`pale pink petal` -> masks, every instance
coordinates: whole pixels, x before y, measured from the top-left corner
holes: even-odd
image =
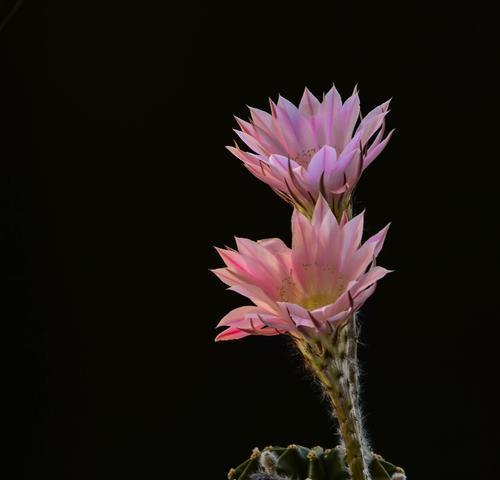
[[[278,302],[278,305],[281,307],[283,314],[287,316],[293,323],[297,327],[307,327],[314,328],[315,326],[309,314],[308,310],[296,304],[287,302]]]
[[[239,252],[248,257],[252,258],[261,265],[263,271],[269,272],[273,277],[275,284],[273,285],[274,289],[278,286],[280,281],[288,272],[288,266],[282,262],[282,257],[278,256],[258,242],[254,242],[247,239],[235,237],[236,242]]]
[[[314,154],[307,168],[306,178],[311,185],[319,185],[323,176],[323,182],[325,176],[330,174],[337,167],[337,154],[334,148],[327,145],[319,150],[316,154]]]
[[[366,242],[367,243],[376,243],[376,246],[374,252],[375,256],[378,256],[382,248],[386,238],[388,230],[390,226],[390,222],[382,229],[376,234],[369,238]]]
[[[219,334],[215,339],[216,343],[218,341],[234,340],[243,338],[252,335],[271,336],[280,334],[277,330],[265,327],[252,330],[253,329],[246,329],[242,330],[235,327],[229,327]]]
[[[210,271],[215,274],[219,279],[227,285],[231,286],[239,284],[244,283],[244,279],[240,276],[239,276],[234,273],[228,268],[217,268]]]
[[[384,140],[371,148],[368,150],[367,155],[364,161],[364,168],[365,168],[372,163],[375,159],[382,151],[384,149],[391,138],[395,130],[391,130],[388,134]]]
[[[255,152],[267,156],[269,153],[263,147],[254,137],[247,133],[234,129],[234,131],[246,145],[250,148]]]
[[[258,243],[271,252],[275,254],[279,254],[291,252],[291,249],[281,240],[277,238],[270,238],[268,239],[263,239],[258,241]]]
[[[262,110],[253,107],[249,107],[250,112],[252,120],[255,125],[266,131],[270,134],[275,133],[274,130],[272,116],[268,113]]]
[[[277,307],[276,302],[263,291],[260,287],[241,282],[241,284],[234,284],[227,289],[233,291],[242,295],[250,299],[257,306],[270,312],[277,312]]]
[[[357,282],[353,289],[354,295],[364,290],[384,277],[389,273],[392,273],[392,271],[380,266],[376,266],[372,268],[362,276],[360,278]]]
[[[251,333],[243,331],[233,327],[231,327],[226,329],[217,335],[215,339],[216,342],[221,341],[231,340],[235,340],[243,338],[251,335]]]
[[[254,306],[243,306],[234,309],[224,316],[218,324],[217,327],[227,326],[231,326],[245,328],[252,328],[248,317],[249,314],[253,314],[253,318],[259,315],[264,315],[266,312],[266,310],[260,309]],[[261,323],[259,326],[263,326]]]
[[[342,258],[342,262],[340,268],[346,263],[347,263],[354,253],[359,247],[361,242],[364,225],[364,211],[345,224],[342,230],[344,237],[343,247],[341,256]]]
[[[313,115],[317,112],[320,105],[319,100],[309,91],[307,87],[305,89],[299,105],[299,111],[304,114]]]
[[[341,97],[335,87],[333,86],[331,90],[326,94],[320,107],[317,114],[321,116],[321,121],[323,133],[323,139],[324,144],[335,145],[334,134],[334,128],[335,124],[339,119],[342,103]]]
[[[358,130],[362,133],[361,137],[361,141],[364,147],[368,143],[369,139],[382,127],[385,117],[388,112],[384,112],[370,118],[365,118],[360,124]]]
[[[280,125],[280,129],[283,136],[288,147],[288,152],[291,157],[295,157],[302,149],[301,144],[300,121],[301,117],[296,107],[287,100],[280,96],[277,104],[275,107],[275,114],[276,122]]]
[[[244,151],[237,147],[227,146],[226,148],[234,155],[238,158],[243,162],[260,168],[267,168],[267,158],[266,156]]]
[[[353,135],[354,128],[359,117],[360,111],[360,102],[357,93],[356,93],[349,97],[343,105],[342,108],[339,121],[335,124],[339,126],[336,132],[335,145],[342,151]]]
[[[369,297],[373,294],[376,288],[377,284],[375,283],[369,287],[363,290],[355,296],[354,301],[354,308],[355,310],[359,310],[364,304]]]

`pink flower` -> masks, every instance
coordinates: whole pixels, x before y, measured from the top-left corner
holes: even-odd
[[[357,90],[343,103],[338,91],[333,87],[320,102],[306,87],[298,108],[280,95],[277,105],[270,100],[271,114],[250,106],[251,120],[247,121],[236,118],[241,131],[235,130],[239,137],[253,152],[242,151],[238,146],[227,148],[258,178],[265,182],[282,197],[310,216],[320,192],[332,207],[354,188],[364,170],[381,152],[389,141],[392,131],[384,138],[385,117],[388,112],[389,101],[375,108],[358,122],[360,115],[360,102]]]
[[[256,242],[236,237],[237,249],[217,249],[227,267],[213,270],[215,274],[233,290],[249,298],[255,305],[236,308],[226,315],[217,326],[228,327],[217,336],[216,340],[238,339],[250,335],[275,335],[281,333],[311,335],[330,330],[331,326],[343,321],[360,308],[374,290],[377,282],[390,271],[374,264],[374,260],[382,248],[388,226],[361,245],[364,219],[363,213],[348,221],[345,214],[339,223],[325,200],[320,195],[310,219],[295,209],[292,218],[292,249],[288,248],[281,240],[274,238]]]

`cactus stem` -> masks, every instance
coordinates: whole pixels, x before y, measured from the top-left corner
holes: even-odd
[[[359,406],[359,399],[357,355],[357,333],[355,327],[355,318],[351,318],[349,322],[335,328],[334,332],[328,335],[322,334],[318,336],[296,340],[297,346],[301,352],[309,368],[321,383],[330,402],[339,426],[339,433],[345,449],[345,460],[352,480],[370,480],[369,466],[371,462],[372,454],[365,437],[362,422],[362,418]]]

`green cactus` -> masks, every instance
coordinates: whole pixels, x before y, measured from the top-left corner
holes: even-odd
[[[296,445],[291,445],[287,447],[268,447],[261,451],[254,449],[250,458],[228,473],[228,480],[350,480],[345,466],[343,448],[339,447],[325,450],[321,447],[308,448]],[[370,467],[371,480],[406,480],[405,474],[402,469],[386,461],[378,455],[374,454],[371,460]]]

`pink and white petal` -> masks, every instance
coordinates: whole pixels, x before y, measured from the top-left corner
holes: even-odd
[[[312,157],[306,171],[306,177],[308,182],[313,185],[319,185],[322,177],[324,177],[334,170],[335,170],[337,162],[337,154],[336,150],[328,145],[325,145],[316,153]]]
[[[267,156],[244,151],[237,147],[229,146],[225,147],[235,156],[243,162],[260,168],[269,168],[267,165]]]
[[[314,244],[312,240],[312,229],[309,220],[301,213],[295,209],[292,215],[292,263],[294,271],[299,269],[302,266],[309,263],[313,257],[314,249]]]
[[[349,221],[342,227],[342,231],[344,238],[342,253],[342,265],[348,261],[359,247],[361,243],[363,233],[364,223],[364,211],[363,211]]]
[[[325,186],[326,190],[332,194],[339,194],[345,192],[349,185],[346,170],[356,157],[357,151],[351,151],[348,155],[342,154],[338,159],[336,166],[334,170],[325,175]]]
[[[280,331],[281,332],[285,332],[290,331],[295,329],[295,325],[288,316],[286,316],[266,313],[264,314],[259,314],[258,318],[260,322],[266,326]]]
[[[372,242],[366,242],[343,264],[343,275],[350,280],[357,280],[360,276],[364,274],[367,269],[372,262],[375,256],[376,243]]]
[[[342,101],[339,93],[334,86],[325,96],[318,110],[318,115],[320,118],[320,123],[323,127],[323,143],[325,144],[334,145],[334,124],[338,119],[342,105]]]
[[[322,225],[326,223],[333,223],[338,226],[338,223],[327,202],[324,198],[320,196],[317,200],[316,203],[311,221],[312,226],[315,228],[321,228]]]
[[[352,288],[351,290],[354,297],[387,275],[393,271],[380,266],[376,266],[372,268],[362,276],[360,278]]]
[[[342,250],[343,237],[341,229],[335,216],[329,206],[327,202],[323,197],[319,197],[314,210],[311,222],[313,230],[314,240],[317,245],[316,257],[310,260],[324,266],[332,266],[337,264]]]
[[[359,150],[361,145],[361,141],[363,132],[358,129],[356,133],[349,141],[345,146],[342,151],[342,153],[346,153],[351,151],[354,150]]]
[[[366,157],[364,161],[364,168],[371,164],[375,159],[384,149],[391,138],[395,130],[391,130],[383,141],[377,144],[372,146],[368,151]]]
[[[273,313],[279,314],[280,311],[275,301],[260,288],[254,285],[244,283],[234,284],[227,289],[240,294],[248,298],[257,306],[263,309]]]
[[[300,168],[300,165],[293,160],[288,157],[282,155],[278,155],[273,154],[269,158],[268,164],[273,167],[278,171],[283,172],[283,174],[288,175],[289,173],[289,168],[293,170]]]
[[[274,329],[265,327],[266,328],[259,329],[255,331],[254,335],[267,336],[273,336],[278,335],[282,332],[280,332]]]
[[[292,250],[280,239],[276,238],[269,238],[267,239],[263,239],[258,241],[258,243],[271,252],[275,254],[287,253]]]
[[[281,258],[271,251],[267,249],[258,242],[256,242],[243,238],[234,237],[235,238],[239,252],[253,259],[261,265],[263,269],[270,273],[272,275],[275,282],[275,288],[277,288],[282,280],[282,278],[288,274],[288,266],[284,265]]]
[[[234,116],[235,119],[242,131],[254,137],[255,137],[255,128],[253,124],[240,118],[236,116]]]
[[[242,331],[237,328],[231,327],[229,327],[217,335],[215,339],[216,342],[220,341],[235,340],[243,338],[252,335],[251,333]]]
[[[287,151],[283,144],[278,137],[274,134],[269,133],[265,130],[255,125],[254,130],[254,136],[261,145],[268,153],[268,155],[275,153],[287,155]]]
[[[350,140],[353,134],[354,128],[359,117],[360,111],[360,103],[358,94],[356,93],[346,100],[342,107],[340,119],[337,123],[339,125],[338,138],[335,142],[341,151]]]
[[[367,122],[371,120],[374,117],[379,115],[380,114],[388,111],[390,102],[391,102],[391,98],[385,102],[379,105],[373,109],[367,114],[365,115],[363,120]]]
[[[284,185],[282,191],[289,195],[302,204],[302,206],[306,205],[311,201],[308,196],[308,186],[304,179],[304,169],[294,161],[280,155],[272,155],[269,159],[269,165],[273,176],[281,180]]]
[[[358,127],[358,131],[362,132],[361,141],[364,147],[370,139],[382,126],[384,122],[385,117],[388,112],[383,112],[379,114],[370,118],[364,118]]]
[[[275,133],[274,130],[272,116],[268,113],[260,109],[252,107],[248,107],[250,111],[252,120],[254,124],[267,132],[272,135]]]
[[[278,99],[277,106],[284,110],[290,117],[292,119],[293,119],[297,118],[300,114],[299,109],[291,102],[279,94]]]
[[[247,133],[234,129],[234,131],[243,142],[251,149],[255,152],[259,154],[267,156],[269,153],[255,138]]]
[[[376,244],[374,252],[375,257],[378,256],[384,244],[390,224],[389,222],[383,229],[382,229],[377,233],[368,239],[365,243],[374,243]]]
[[[270,253],[268,255],[269,264],[263,263],[261,259],[244,254],[234,250],[217,248],[216,246],[217,251],[226,265],[234,276],[244,282],[252,285],[256,285],[272,297],[276,295],[276,292],[279,287],[278,281],[281,281],[282,275],[277,275],[276,271],[281,271],[280,267],[281,263]],[[228,277],[225,273],[213,272],[225,281],[223,277]]]
[[[290,319],[296,327],[306,327],[315,328],[314,322],[312,321],[310,316],[308,310],[296,304],[287,302],[276,302],[281,309],[283,316]]]
[[[240,276],[237,275],[228,268],[217,268],[210,271],[215,274],[219,279],[227,285],[230,286],[244,282],[244,279]]]
[[[254,306],[242,306],[232,310],[221,319],[217,326],[217,327],[228,326],[232,326],[240,328],[252,328],[250,320],[251,319],[258,318],[258,315],[264,315],[268,311]],[[260,321],[254,323],[259,326],[259,327],[265,325]]]
[[[226,265],[234,271],[240,274],[247,274],[252,273],[253,268],[256,266],[254,260],[247,257],[244,257],[241,253],[235,250],[225,249],[214,247],[219,254]]]
[[[333,327],[344,322],[352,313],[352,312],[351,308],[348,309],[340,312],[330,317],[325,320],[325,324],[327,324]]]
[[[375,283],[358,293],[354,299],[355,310],[359,310],[364,304],[369,297],[373,294],[376,288],[377,284]]]
[[[301,143],[301,128],[302,124],[301,119],[301,115],[292,103],[280,96],[277,104],[275,107],[276,120],[280,127],[281,132],[286,141],[287,146],[289,147],[288,152],[291,157],[294,157],[303,150]]]
[[[299,110],[302,114],[306,114],[311,116],[315,115],[318,110],[320,103],[318,99],[311,93],[307,87],[305,89],[299,105]]]
[[[283,176],[277,177],[274,171],[270,170],[268,171],[264,164],[260,166],[251,165],[247,163],[244,163],[244,166],[256,177],[274,189],[282,192],[287,193],[286,185],[283,180]]]
[[[286,128],[278,118],[278,108],[276,104],[270,99],[270,105],[272,117],[273,125],[273,129],[276,135],[277,140],[282,144],[284,150],[287,157],[294,157],[297,153],[294,149],[294,145],[290,144],[288,139],[289,135],[286,132]]]

